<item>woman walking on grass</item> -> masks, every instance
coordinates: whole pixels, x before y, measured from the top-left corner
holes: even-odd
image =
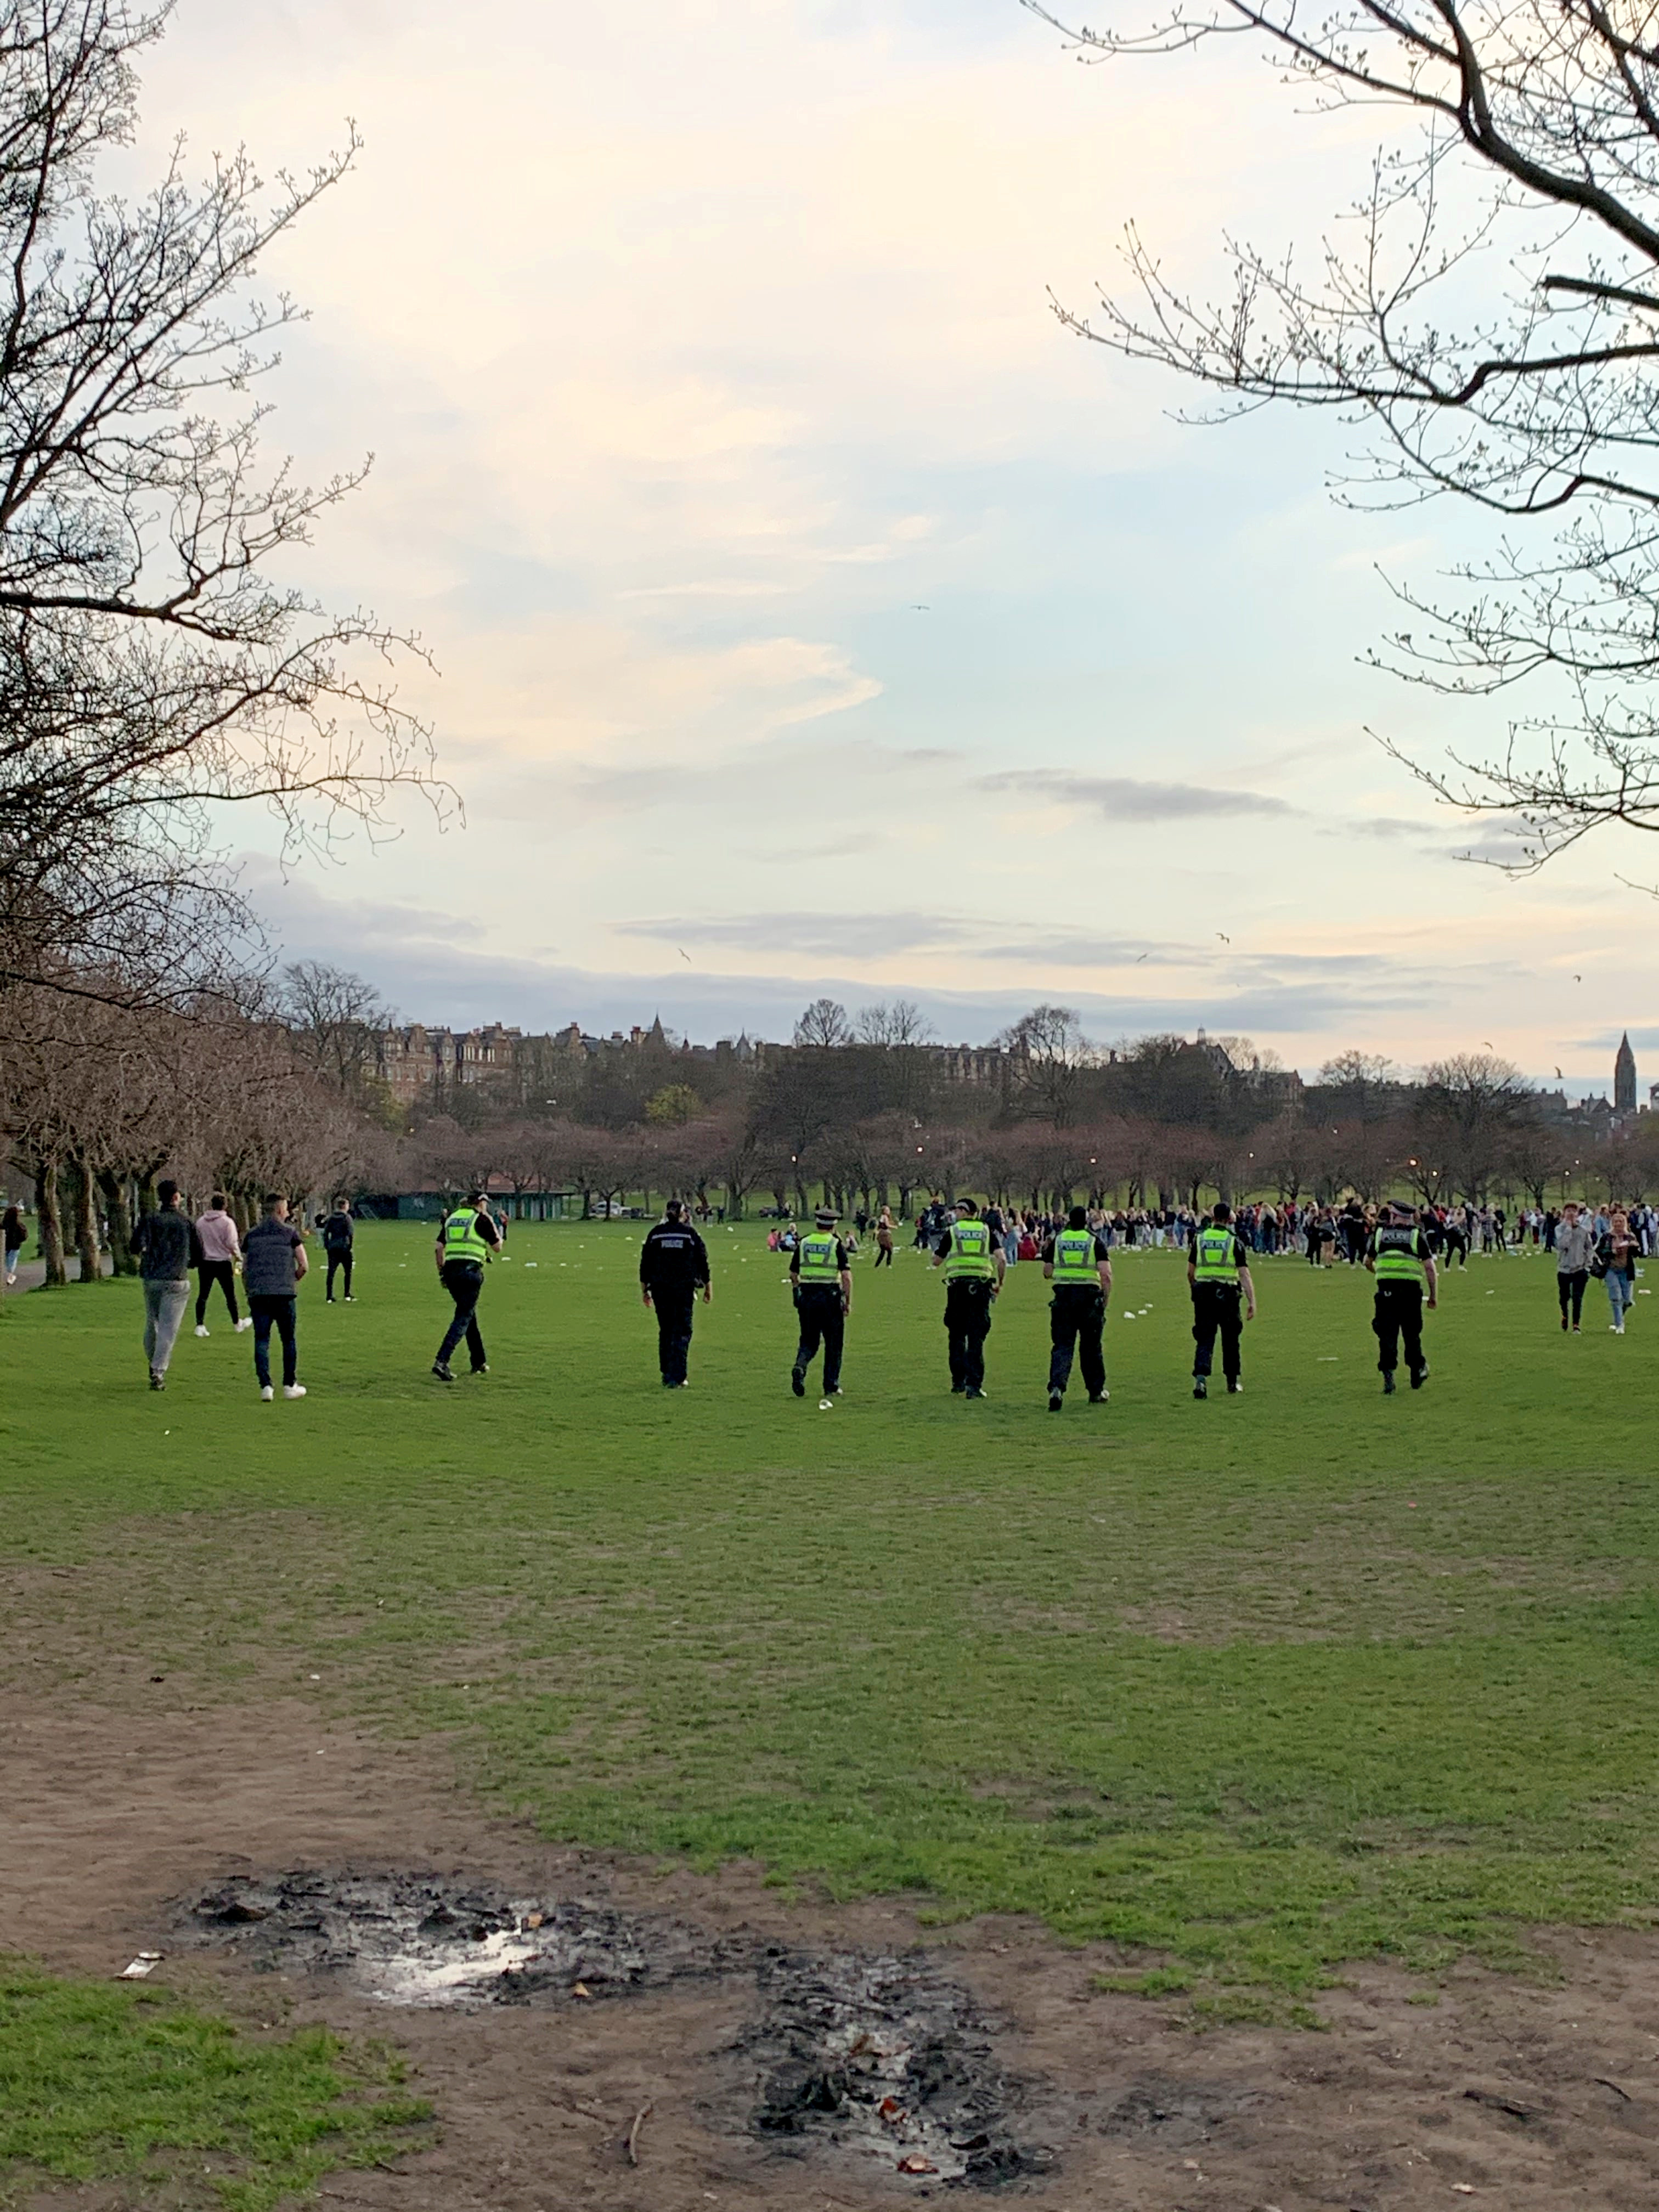
[[[1597,1243],[1596,1266],[1606,1284],[1613,1318],[1610,1326],[1614,1334],[1624,1334],[1628,1311],[1633,1301],[1637,1243],[1630,1231],[1627,1215],[1621,1209],[1613,1212],[1608,1228]]]

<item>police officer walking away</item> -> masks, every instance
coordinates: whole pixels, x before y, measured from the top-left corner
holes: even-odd
[[[483,1285],[484,1267],[500,1246],[500,1235],[485,1204],[485,1194],[480,1189],[470,1193],[465,1205],[444,1220],[434,1249],[440,1279],[453,1301],[454,1314],[430,1371],[446,1383],[455,1379],[448,1363],[464,1334],[467,1341],[471,1372],[478,1376],[489,1372],[485,1347],[477,1318],[477,1306]]]
[[[993,1304],[1006,1275],[1006,1257],[971,1198],[957,1200],[957,1217],[939,1242],[932,1265],[945,1267],[946,1281],[945,1325],[947,1331],[952,1392],[973,1399],[984,1398],[984,1345],[991,1326]]]
[[[1112,1281],[1109,1249],[1104,1240],[1088,1227],[1087,1209],[1074,1206],[1069,1212],[1066,1226],[1046,1242],[1042,1256],[1044,1277],[1051,1282],[1051,1358],[1048,1379],[1048,1411],[1060,1412],[1076,1346],[1091,1405],[1104,1404],[1109,1401],[1102,1340]]]
[[[814,1231],[799,1238],[791,1261],[790,1273],[799,1323],[799,1342],[790,1379],[795,1396],[805,1395],[805,1371],[822,1345],[823,1353],[823,1389],[827,1399],[840,1395],[845,1322],[851,1311],[852,1280],[848,1254],[836,1232],[838,1218],[833,1208],[822,1207],[816,1212]]]
[[[1419,1389],[1430,1373],[1421,1343],[1425,1292],[1430,1310],[1437,1306],[1437,1271],[1431,1249],[1408,1206],[1397,1204],[1384,1206],[1377,1226],[1367,1241],[1364,1263],[1376,1279],[1373,1326],[1379,1345],[1379,1363],[1384,1395],[1393,1395],[1401,1339],[1413,1389]]]
[[[1188,1271],[1194,1310],[1194,1398],[1206,1400],[1216,1336],[1220,1335],[1223,1370],[1229,1394],[1242,1393],[1241,1356],[1243,1321],[1255,1319],[1255,1304],[1247,1248],[1233,1228],[1230,1205],[1218,1201],[1212,1208],[1210,1220],[1200,1226],[1190,1243]]]
[[[639,1271],[643,1305],[655,1310],[658,1322],[659,1364],[663,1387],[678,1389],[688,1386],[688,1361],[693,1331],[694,1304],[699,1291],[706,1304],[712,1297],[708,1258],[702,1237],[685,1218],[683,1200],[672,1198],[665,1206],[665,1218],[649,1231],[641,1249]]]

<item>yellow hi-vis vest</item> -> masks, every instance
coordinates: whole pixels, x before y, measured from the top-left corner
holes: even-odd
[[[951,1249],[945,1262],[946,1282],[961,1279],[993,1280],[996,1270],[991,1255],[991,1234],[984,1220],[975,1218],[958,1221],[951,1231]]]
[[[828,1285],[839,1283],[840,1271],[836,1263],[837,1237],[835,1232],[820,1231],[805,1236],[799,1240],[797,1279],[801,1285]]]
[[[1425,1288],[1426,1274],[1417,1251],[1418,1231],[1407,1226],[1395,1225],[1376,1230],[1374,1253],[1375,1274],[1379,1282],[1406,1283]]]
[[[470,1261],[483,1265],[489,1259],[491,1248],[478,1231],[477,1209],[466,1206],[446,1218],[442,1233],[443,1259],[445,1265],[453,1261]]]
[[[1099,1291],[1100,1285],[1094,1231],[1066,1229],[1057,1235],[1054,1243],[1052,1284],[1055,1289],[1069,1286],[1080,1286]]]
[[[1194,1278],[1197,1284],[1237,1285],[1237,1273],[1235,1258],[1236,1232],[1231,1224],[1211,1223],[1200,1230],[1194,1242]]]

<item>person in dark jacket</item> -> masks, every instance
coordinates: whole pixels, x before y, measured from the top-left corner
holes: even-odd
[[[201,1264],[201,1249],[192,1223],[183,1210],[178,1185],[165,1180],[157,1186],[158,1210],[141,1217],[132,1241],[132,1249],[139,1262],[145,1310],[144,1348],[152,1391],[164,1390],[171,1358],[189,1303],[191,1267]]]
[[[689,1353],[692,1338],[695,1304],[699,1294],[706,1305],[712,1298],[708,1256],[702,1237],[684,1217],[684,1202],[675,1198],[667,1202],[664,1219],[649,1231],[641,1251],[639,1274],[644,1306],[655,1310],[658,1325],[659,1367],[664,1388],[687,1388]]]
[[[334,1209],[321,1224],[321,1237],[327,1263],[325,1303],[335,1303],[334,1288],[337,1273],[342,1274],[344,1303],[355,1303],[352,1289],[355,1227],[346,1197],[337,1197]]]

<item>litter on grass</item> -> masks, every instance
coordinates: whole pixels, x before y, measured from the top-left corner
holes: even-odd
[[[142,1951],[116,1977],[121,1979],[140,1979],[148,1978],[164,1956],[160,1951]]]

